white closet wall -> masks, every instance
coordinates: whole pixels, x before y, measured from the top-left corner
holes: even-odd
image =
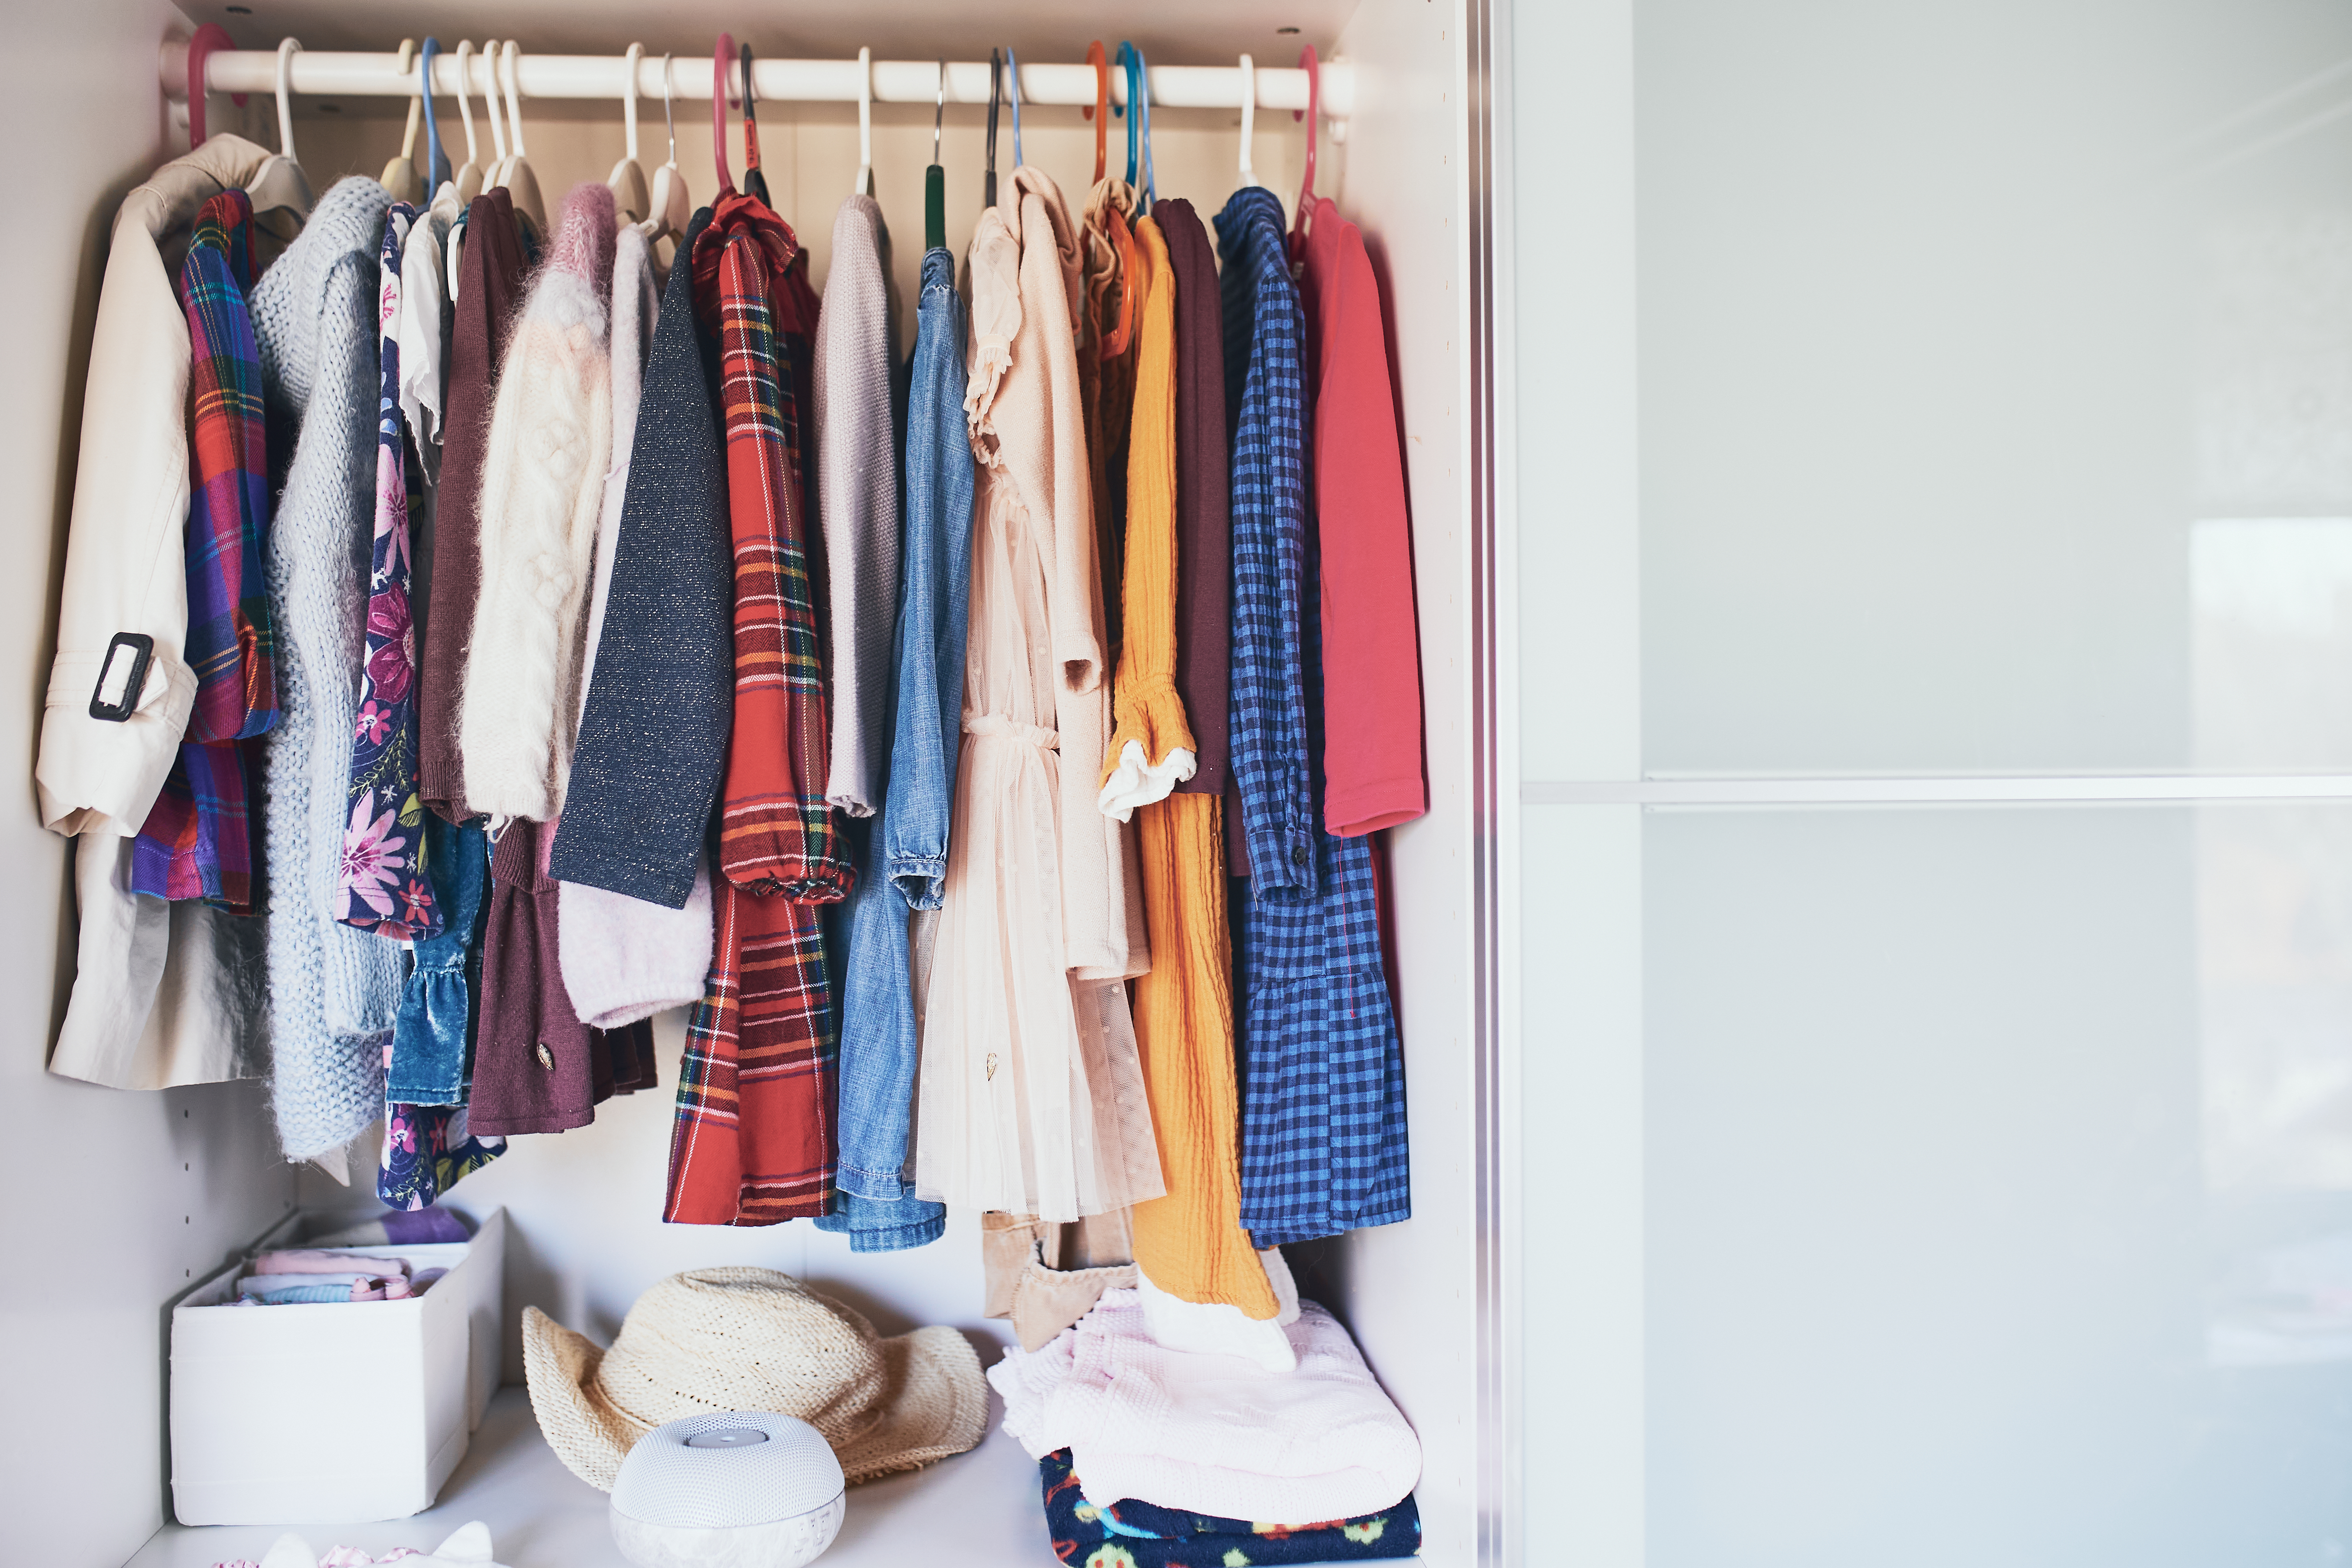
[[[0,99],[0,145],[11,149],[8,184],[21,239],[0,253],[0,296],[12,301],[5,375],[0,385],[0,536],[10,557],[0,595],[0,768],[14,805],[0,815],[0,883],[10,891],[0,935],[0,1143],[16,1174],[0,1228],[9,1263],[0,1288],[0,1364],[10,1416],[0,1437],[0,1560],[84,1568],[121,1563],[164,1518],[163,1400],[167,1303],[186,1283],[215,1269],[291,1204],[294,1177],[276,1157],[264,1096],[257,1083],[126,1093],[64,1080],[44,1071],[74,971],[74,930],[68,843],[41,829],[31,785],[82,422],[84,368],[109,230],[121,198],[164,156],[163,110],[156,89],[155,45],[167,27],[187,28],[178,11],[151,0],[90,0],[13,9],[7,23],[17,79]]]

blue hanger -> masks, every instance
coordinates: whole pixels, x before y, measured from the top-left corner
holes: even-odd
[[[425,199],[428,204],[442,183],[453,178],[451,166],[446,155],[438,133],[432,92],[434,63],[442,47],[436,37],[427,37],[422,45],[421,90],[427,142]]]
[[[1128,158],[1125,180],[1131,187],[1136,181],[1138,171],[1138,135],[1140,99],[1139,68],[1141,57],[1132,41],[1122,41],[1118,52],[1118,60],[1126,74],[1127,89],[1127,103],[1115,110],[1127,120],[1128,140]]]
[[[1150,104],[1147,60],[1142,51],[1131,42],[1122,42],[1121,55],[1127,68],[1129,107],[1129,183],[1136,189],[1139,214],[1148,214],[1154,199],[1155,188],[1150,135]],[[1138,184],[1137,146],[1139,138],[1141,149],[1141,180]]]

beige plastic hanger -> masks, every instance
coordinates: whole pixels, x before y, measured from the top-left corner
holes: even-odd
[[[607,184],[614,193],[619,221],[634,224],[646,217],[652,210],[646,176],[639,161],[637,102],[638,93],[638,68],[644,53],[642,44],[631,43],[626,53],[627,89],[624,96],[625,154],[614,167]]]
[[[425,89],[419,72],[419,95],[411,100],[401,152],[387,162],[380,180],[395,202],[419,202],[422,181],[413,155],[422,120],[423,93]],[[407,76],[416,47],[414,38],[404,38],[399,47],[397,75]]]
[[[290,65],[293,55],[302,48],[298,40],[289,37],[282,40],[278,52],[276,92],[280,140],[280,153],[269,161],[247,192],[256,213],[278,209],[293,210],[307,219],[316,200],[296,152],[290,102]]]
[[[684,177],[677,165],[673,93],[673,56],[664,55],[664,103],[668,145],[667,161],[655,172],[648,214],[637,225],[652,243],[663,238],[682,239],[685,225],[690,219],[689,199]]]
[[[528,161],[520,110],[519,78],[520,48],[516,41],[509,39],[501,43],[501,64],[514,154],[506,172],[505,182],[519,213],[528,217],[543,237],[548,232],[545,209],[536,177]]]
[[[467,144],[466,159],[452,178],[460,204],[467,204],[480,193],[483,183],[483,172],[478,162],[478,142],[468,91],[470,62],[474,48],[470,41],[462,41],[456,50],[458,70],[458,100]]]

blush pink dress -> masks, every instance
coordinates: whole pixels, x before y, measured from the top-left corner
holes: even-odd
[[[1124,982],[1150,968],[1128,831],[1095,806],[1111,718],[1100,579],[1075,346],[1079,250],[1066,202],[1048,176],[1025,166],[1014,172],[1006,200],[984,214],[971,251],[972,335],[967,410],[978,466],[963,732],[947,875],[926,1000],[915,1134],[918,1194],[931,1200],[1066,1221],[1122,1207],[1164,1192]]]

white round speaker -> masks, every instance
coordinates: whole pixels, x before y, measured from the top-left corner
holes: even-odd
[[[830,1446],[815,1427],[793,1416],[755,1412],[698,1415],[669,1423],[645,1436],[625,1455],[612,1490],[609,1515],[613,1537],[623,1556],[640,1568],[803,1568],[831,1546],[845,1515],[844,1473]]]

